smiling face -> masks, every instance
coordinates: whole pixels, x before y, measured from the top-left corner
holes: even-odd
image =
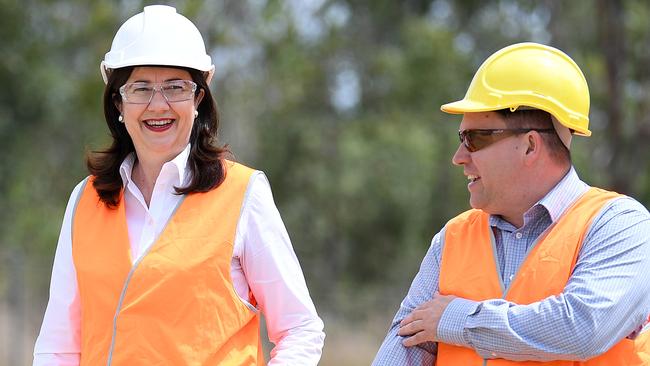
[[[452,161],[455,165],[462,166],[465,174],[470,181],[468,185],[471,207],[481,209],[490,214],[504,216],[506,220],[519,214],[520,208],[526,197],[526,188],[522,181],[523,172],[525,168],[523,160],[526,148],[525,139],[520,135],[512,135],[474,152],[469,152],[465,146],[461,143],[453,157]],[[460,126],[461,131],[469,129],[508,129],[505,120],[498,114],[494,112],[465,113]]]
[[[197,96],[188,100],[169,103],[160,92],[156,91],[148,104],[135,104],[124,101],[116,107],[121,111],[126,129],[132,140],[139,160],[144,161],[170,161],[183,150],[189,141],[194,121],[196,108],[203,96],[204,92],[202,89]],[[143,82],[158,84],[162,82],[176,80],[192,80],[190,74],[185,70],[167,67],[135,67],[126,83]]]

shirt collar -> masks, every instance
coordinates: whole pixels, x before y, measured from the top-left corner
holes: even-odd
[[[546,211],[552,222],[557,221],[567,208],[590,188],[587,184],[580,180],[573,166],[571,166],[569,172],[540,200],[528,210],[524,215],[526,222],[526,218],[539,215]],[[500,227],[507,222],[497,215],[490,215],[489,220],[490,225]],[[509,227],[513,225],[508,223]]]
[[[587,184],[580,180],[573,166],[561,181],[535,205],[540,205],[547,209],[550,216],[553,222],[557,221],[560,216],[564,213],[567,208],[590,188]]]
[[[164,180],[169,182],[171,186],[175,186],[182,187],[190,178],[190,173],[188,169],[187,163],[191,147],[190,143],[174,158],[163,165],[159,176],[159,180]],[[132,181],[132,172],[135,162],[136,156],[134,152],[132,152],[124,159],[120,166],[119,171],[123,182],[123,186],[126,187],[128,183]]]

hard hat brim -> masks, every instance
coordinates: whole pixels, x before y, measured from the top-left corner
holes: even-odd
[[[440,107],[441,111],[450,114],[460,114],[478,112],[482,112],[495,111],[508,108],[512,108],[516,109],[522,106],[509,106],[505,105],[501,106],[489,106],[485,104],[465,99],[445,104]],[[582,128],[577,124],[566,126],[573,131],[573,134],[584,136],[590,136],[592,132],[587,129]],[[531,105],[531,107],[547,111],[553,116],[553,113],[540,106],[535,106]],[[564,126],[568,125],[565,121]]]
[[[443,112],[451,114],[462,114],[471,112],[475,112],[494,111],[500,109],[506,108],[507,107],[496,108],[493,106],[488,106],[482,103],[478,103],[473,101],[463,99],[461,100],[445,104],[443,104],[440,108]]]
[[[110,73],[114,68],[109,68],[103,60],[100,65],[100,70],[104,83],[107,84],[108,82],[108,77]],[[210,83],[215,71],[215,66],[211,65],[210,69],[205,70],[192,67],[189,67],[205,73],[206,84],[210,84]],[[153,66],[157,66],[178,67],[185,67],[187,66],[169,65],[150,65]],[[140,66],[138,65],[128,65],[131,66]]]

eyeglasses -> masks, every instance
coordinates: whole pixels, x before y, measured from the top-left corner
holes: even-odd
[[[463,143],[469,152],[475,152],[503,139],[514,135],[526,133],[530,131],[534,131],[542,133],[549,133],[554,132],[554,129],[516,128],[518,129],[467,129],[458,132],[460,142]]]
[[[128,83],[118,88],[124,102],[134,104],[149,104],[151,101],[156,91],[160,91],[167,102],[178,102],[192,99],[197,88],[197,84],[189,80],[173,80],[155,84],[146,82]]]

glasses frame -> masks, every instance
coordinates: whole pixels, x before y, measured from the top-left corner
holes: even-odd
[[[535,128],[514,128],[512,129],[466,129],[458,132],[460,142],[466,147],[469,152],[475,152],[485,148],[495,143],[508,137],[533,131],[540,133],[550,133],[556,131],[552,128],[541,129]],[[477,144],[474,139],[478,135],[489,138]]]
[[[160,92],[163,97],[168,103],[172,103],[185,101],[193,99],[195,95],[197,88],[197,84],[190,80],[184,80],[180,79],[178,80],[171,80],[158,83],[141,82],[127,83],[123,85],[119,88],[119,92],[122,98],[123,102],[130,104],[149,104],[153,98],[156,92]],[[191,93],[188,97],[184,99],[174,100],[169,100],[169,97],[166,95],[163,87],[180,83],[187,84],[191,85]],[[148,101],[144,102],[138,102],[130,101],[125,90],[129,87],[134,85],[141,85],[152,88],[152,91]]]

